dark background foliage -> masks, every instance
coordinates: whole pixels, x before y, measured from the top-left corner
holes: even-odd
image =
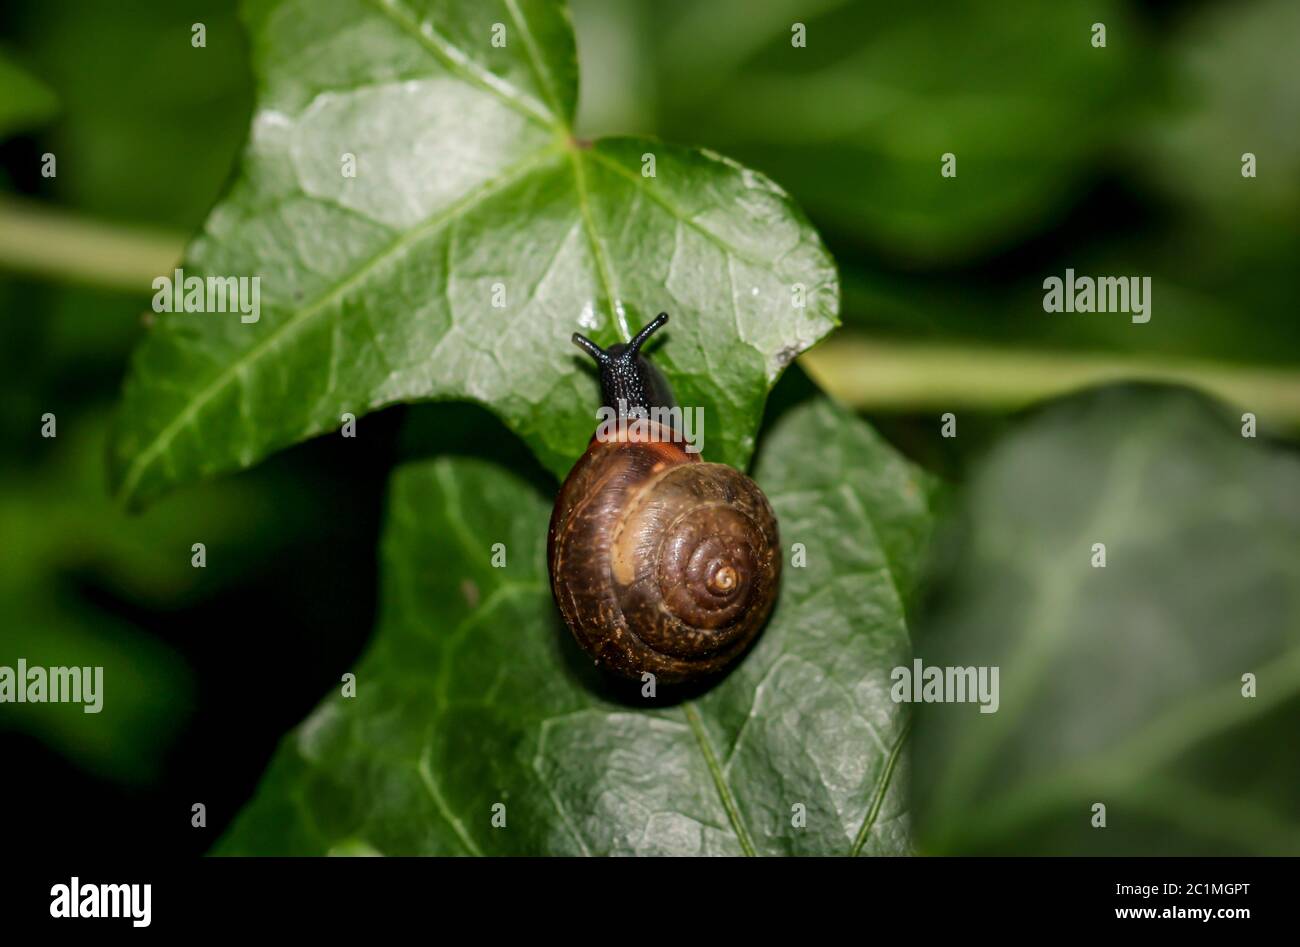
[[[1089,4],[955,4],[941,13],[925,4],[748,2],[737,42],[716,40],[738,4],[586,0],[574,3],[583,71],[583,133],[638,131],[716,148],[770,174],[791,191],[823,233],[843,272],[845,337],[956,348],[976,363],[989,346],[1031,359],[1043,354],[1197,359],[1197,364],[1292,371],[1300,342],[1294,274],[1300,159],[1295,133],[1294,5],[1280,0],[1105,3],[1111,43],[1097,69],[1065,44],[1092,20]],[[103,469],[107,424],[148,298],[67,278],[0,274],[0,436],[4,443],[0,482],[0,659],[89,652],[136,684],[121,723],[93,729],[75,708],[38,719],[0,710],[0,759],[5,759],[9,846],[203,853],[252,793],[281,735],[301,720],[365,648],[376,610],[376,544],[387,476],[398,459],[430,452],[411,431],[427,430],[464,453],[504,452],[542,483],[546,477],[486,412],[452,405],[389,409],[363,422],[363,451],[328,437],[289,450],[244,474],[183,489],[135,518],[107,500]],[[0,7],[0,51],[45,85],[53,103],[22,119],[0,146],[0,181],[8,193],[164,240],[194,232],[221,191],[244,141],[253,99],[246,44],[231,2],[44,0]],[[1018,419],[1018,406],[973,392],[957,440],[938,439],[933,405],[857,404],[899,449],[954,484]],[[1157,285],[1154,322],[1138,329],[1115,317],[1049,318],[1039,307],[1041,278],[1069,266],[1084,272],[1152,273]],[[981,95],[976,122],[988,135],[962,153],[959,196],[935,193],[937,147],[925,115],[960,124],[968,93]],[[814,76],[789,57],[788,23],[802,15],[843,74]],[[1243,195],[1224,196],[1244,149],[1270,154],[1268,172]],[[852,102],[888,112],[903,91],[909,104],[885,121],[854,127]],[[210,538],[208,569],[190,569],[188,547],[197,533]],[[58,414],[59,438],[36,437],[42,412]],[[190,829],[190,804],[207,802],[209,830]],[[981,144],[999,157],[985,177],[975,170]],[[190,48],[190,24],[207,24],[207,48]],[[42,153],[58,154],[58,177],[39,176]],[[807,382],[792,371],[777,401]],[[1274,425],[1286,437],[1300,425],[1292,416]]]

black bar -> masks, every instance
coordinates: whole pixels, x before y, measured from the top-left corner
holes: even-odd
[[[535,937],[566,936],[556,925],[581,924],[584,938],[627,928],[653,935],[681,929],[686,917],[697,915],[720,930],[771,930],[787,924],[814,930],[848,924],[867,937],[880,930],[999,932],[1107,929],[1183,933],[1195,927],[1230,936],[1257,922],[1276,927],[1294,916],[1295,859],[939,858],[690,860],[684,859],[200,859],[153,863],[49,857],[34,865],[10,861],[0,904],[6,934],[21,930],[93,936],[108,932],[324,934],[410,928],[440,940],[466,924],[488,936],[516,926]],[[52,918],[52,888],[78,877],[82,893],[92,884],[150,884],[150,924],[136,929],[132,918]]]

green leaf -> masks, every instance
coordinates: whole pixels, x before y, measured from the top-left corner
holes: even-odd
[[[625,693],[600,676],[557,619],[543,561],[550,500],[502,467],[474,459],[440,459],[408,465],[395,476],[383,549],[384,613],[372,649],[357,670],[356,697],[330,696],[282,745],[256,797],[218,847],[218,853],[549,854],[668,853],[688,854],[903,853],[911,847],[901,787],[907,714],[889,698],[889,671],[909,655],[903,604],[929,527],[927,480],[860,421],[821,398],[789,409],[765,441],[755,473],[778,513],[784,546],[806,545],[806,568],[786,567],[778,607],[754,649],[715,688],[676,703],[643,700],[637,686]],[[490,567],[493,543],[505,543],[508,568]],[[490,824],[496,803],[506,805],[506,828]],[[806,808],[806,828],[792,827],[796,804]]]
[[[1125,3],[1089,0],[921,3],[783,0],[758,5],[748,0],[641,0],[640,28],[655,38],[645,60],[655,68],[647,83],[659,93],[659,130],[666,135],[705,141],[779,178],[798,196],[820,227],[849,236],[849,247],[866,240],[883,255],[930,263],[987,255],[1051,221],[1051,211],[1075,199],[1094,162],[1128,134],[1130,119],[1151,87],[1150,74],[1136,68],[1153,54]],[[1106,48],[1092,47],[1095,22],[1107,26]],[[955,155],[957,176],[941,176],[942,155]],[[796,24],[805,27],[806,46],[797,45]]]
[[[1147,163],[1149,182],[1170,198],[1189,203],[1197,213],[1180,219],[1186,226],[1203,215],[1231,230],[1260,230],[1275,240],[1289,236],[1285,231],[1300,211],[1300,143],[1293,131],[1300,123],[1300,103],[1294,94],[1300,74],[1291,40],[1300,28],[1300,6],[1286,0],[1261,0],[1238,9],[1207,7],[1195,11],[1171,38],[1171,69],[1183,93],[1168,111],[1157,115],[1143,127],[1135,154]],[[1243,153],[1256,155],[1257,177],[1241,177]],[[1235,248],[1215,240],[1207,257],[1217,259]]]
[[[194,230],[230,178],[232,164],[243,145],[252,103],[252,80],[248,68],[247,40],[235,15],[235,0],[202,0],[198,3],[152,0],[105,4],[99,0],[59,0],[55,3],[10,4],[5,26],[33,70],[51,86],[60,103],[59,120],[41,135],[42,148],[59,156],[58,176],[42,180],[42,193],[90,215],[158,227],[164,225]],[[206,26],[206,47],[193,47],[191,27],[198,20]],[[148,281],[140,282],[138,293],[148,293]]]
[[[1100,350],[1223,362],[1270,362],[1293,367],[1300,347],[1300,321],[1259,316],[1300,307],[1300,294],[1291,275],[1300,252],[1300,140],[1299,60],[1288,53],[1300,28],[1300,5],[1287,0],[1266,0],[1241,6],[1205,5],[1163,30],[1162,72],[1169,74],[1168,91],[1134,129],[1124,151],[1141,169],[1123,174],[1109,165],[1093,166],[1092,175],[1112,177],[1111,191],[1120,182],[1127,197],[1113,210],[1114,197],[1096,193],[1097,204],[1079,218],[1057,220],[1058,235],[1004,261],[994,272],[891,272],[878,257],[840,255],[844,320],[872,331],[933,340],[1085,352]],[[1124,317],[1078,315],[1045,319],[1041,305],[1044,276],[1063,275],[1068,267],[1080,275],[1139,274],[1151,277],[1154,299],[1151,322],[1136,328]],[[1134,101],[1154,85],[1149,70],[1127,76]],[[780,176],[814,213],[818,208],[797,176]],[[1248,151],[1258,157],[1258,178],[1241,177],[1241,156]],[[1112,27],[1106,56],[1118,51],[1121,33]],[[739,154],[767,169],[755,155]]]
[[[128,517],[108,499],[103,482],[104,412],[81,413],[51,398],[58,407],[58,437],[42,441],[37,432],[38,411],[27,414],[27,429],[13,433],[13,445],[36,440],[49,451],[38,464],[22,465],[15,449],[0,470],[0,599],[0,666],[12,668],[23,658],[32,667],[103,667],[100,713],[87,714],[80,703],[38,704],[0,703],[0,731],[32,734],[82,767],[122,784],[145,785],[159,777],[175,738],[192,711],[195,687],[190,670],[178,654],[122,615],[127,609],[114,607],[111,595],[86,595],[78,579],[93,576],[134,603],[176,602],[197,585],[199,571],[190,567],[189,550],[195,532],[212,541],[243,521],[249,497],[225,484],[189,516],[175,502],[161,504],[144,517]]]
[[[342,0],[332,4],[282,0],[246,7],[259,86],[251,139],[237,180],[187,254],[186,275],[260,276],[260,320],[243,324],[239,314],[189,313],[164,316],[139,349],[127,384],[113,456],[114,482],[128,500],[143,501],[179,482],[251,465],[275,449],[339,426],[341,414],[423,399],[466,399],[489,406],[557,474],[567,469],[594,428],[596,381],[568,339],[578,329],[606,344],[626,338],[661,309],[673,316],[657,358],[682,404],[706,409],[709,457],[744,466],[752,450],[765,394],[787,364],[836,324],[838,285],[833,263],[804,217],[772,182],[719,156],[642,139],[577,142],[569,132],[577,86],[573,37],[564,5],[540,0]],[[655,156],[654,177],[642,176],[645,155]],[[796,307],[794,284],[803,284],[807,307]],[[492,46],[495,23],[504,29],[505,47]],[[356,177],[344,175],[346,155],[355,157]]]
[[[917,711],[912,795],[921,850],[952,854],[1300,854],[1300,759],[1294,749],[1300,714],[1300,582],[1295,553],[1300,546],[1300,460],[1261,438],[1241,437],[1241,423],[1188,391],[1130,386],[1095,391],[1054,404],[997,447],[973,474],[959,520],[934,578],[936,593],[915,629],[915,655],[928,666],[999,666],[1000,707],[983,714],[972,704],[922,704]],[[1106,805],[1106,828],[1093,828],[1093,805]],[[1243,696],[1244,674],[1255,675],[1258,696]],[[1105,567],[1094,567],[1094,543],[1105,543]]]
[[[16,132],[32,127],[48,120],[58,111],[58,101],[53,92],[44,84],[0,51],[0,141]]]

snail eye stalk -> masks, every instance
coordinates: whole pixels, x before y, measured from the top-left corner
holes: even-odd
[[[640,351],[643,344],[668,321],[667,313],[662,313],[640,330],[629,343],[617,342],[604,349],[578,332],[572,336],[572,341],[590,355],[598,366],[602,397],[602,406],[616,410],[622,415],[637,410],[647,411],[656,407],[672,408],[675,404],[668,382]]]
[[[636,356],[645,342],[667,322],[670,316],[665,312],[661,312],[649,323],[640,330],[628,344],[621,346],[611,346],[612,351],[603,349],[593,341],[579,333],[574,333],[571,338],[572,342],[588,353],[599,364],[603,364],[612,358],[621,356],[629,360]]]
[[[579,333],[574,333],[572,337],[572,342],[591,355],[598,364],[602,364],[608,360],[608,354],[595,343]]]
[[[668,321],[669,317],[666,312],[661,312],[653,320],[640,330],[628,345],[628,351],[636,354],[647,339],[651,336]]]

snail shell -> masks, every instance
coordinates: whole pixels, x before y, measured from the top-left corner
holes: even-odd
[[[634,425],[611,440],[593,440],[561,486],[549,525],[548,558],[553,593],[559,609],[579,644],[605,669],[634,679],[649,671],[664,683],[694,680],[715,674],[736,659],[755,638],[771,611],[777,594],[780,563],[777,522],[765,495],[749,477],[730,466],[704,462],[671,436],[671,430],[647,420],[641,431]]]

